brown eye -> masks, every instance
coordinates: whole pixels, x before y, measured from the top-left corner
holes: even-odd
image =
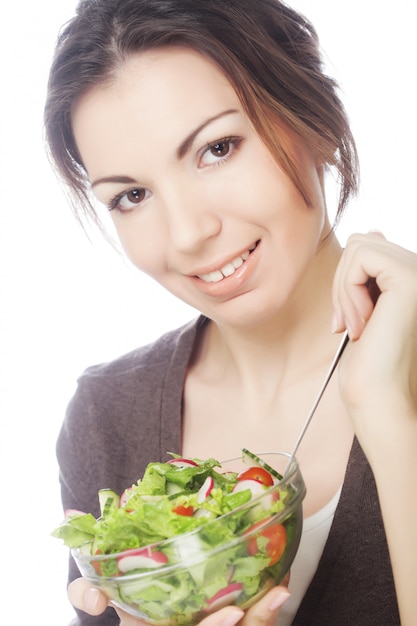
[[[127,193],[125,197],[126,197],[127,201],[136,204],[140,203],[145,197],[145,190],[143,189],[133,189]]]
[[[231,142],[223,140],[225,141],[220,141],[215,143],[210,146],[210,150],[213,155],[219,157],[223,157],[227,155],[229,153],[230,149],[230,143]]]
[[[201,156],[200,167],[224,164],[230,159],[239,148],[243,140],[241,137],[225,137],[208,144]]]
[[[108,206],[110,210],[117,210],[121,212],[128,212],[134,209],[143,202],[149,198],[151,194],[147,189],[143,188],[135,188],[130,190],[125,193],[117,195],[110,203]]]

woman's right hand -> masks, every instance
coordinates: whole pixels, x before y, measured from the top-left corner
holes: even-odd
[[[242,626],[274,626],[280,608],[290,595],[286,586],[279,586],[272,589],[260,600],[245,612],[237,606],[227,606],[200,621],[199,626],[234,626],[238,624]],[[80,578],[69,584],[68,595],[73,606],[91,615],[99,615],[104,612],[108,605],[108,599],[100,590],[90,585],[86,579]],[[141,620],[137,619],[114,607],[120,618],[120,626],[148,626]]]

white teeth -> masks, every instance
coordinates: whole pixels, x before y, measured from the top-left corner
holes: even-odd
[[[244,261],[242,257],[238,257],[232,261],[232,264],[234,268],[235,269],[239,268],[243,263]]]
[[[221,273],[226,277],[229,276],[233,274],[236,268],[234,267],[232,263],[230,263],[226,265],[221,269]]]
[[[207,274],[199,275],[198,274],[198,278],[202,279],[205,282],[218,282],[224,278],[222,272],[218,270],[219,271],[212,272]]]
[[[256,244],[255,244],[246,251],[239,256],[232,260],[232,262],[227,264],[219,270],[198,276],[201,279],[205,282],[218,282],[224,278],[229,276],[233,274],[243,263],[249,256],[251,251],[255,250]]]
[[[209,277],[208,283],[209,282],[218,282],[223,279],[224,276],[220,270],[217,270],[217,271],[209,273],[208,277]]]

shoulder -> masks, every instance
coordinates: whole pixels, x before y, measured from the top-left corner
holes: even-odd
[[[62,483],[72,496],[65,496],[65,507],[86,509],[94,501],[98,489],[107,484],[117,491],[136,480],[149,460],[154,460],[176,445],[180,429],[180,410],[183,381],[197,332],[206,319],[201,317],[177,329],[169,332],[152,343],[138,348],[110,362],[91,366],[79,377],[76,391],[70,401],[58,436],[56,449]],[[168,437],[171,447],[166,447],[164,436]],[[164,421],[164,414],[170,416]]]
[[[61,433],[61,439],[70,433],[78,440],[86,436],[91,439],[93,433],[107,431],[112,423],[112,431],[116,426],[121,429],[125,422],[126,430],[134,419],[149,419],[159,413],[159,407],[164,390],[167,378],[178,386],[182,384],[198,330],[205,319],[200,317],[179,328],[166,333],[154,342],[136,349],[112,361],[91,366],[78,378],[76,390],[68,405]]]
[[[106,414],[131,415],[133,405],[149,406],[156,402],[160,394],[168,371],[171,377],[176,373],[179,378],[184,376],[198,329],[205,320],[201,317],[167,333],[151,343],[140,347],[109,362],[94,365],[87,368],[78,379],[76,391],[69,404],[67,413],[73,416],[81,413],[80,419],[94,419],[94,413],[98,414],[101,422]]]
[[[111,361],[90,366],[83,373],[79,379],[79,383],[88,380],[127,378],[133,378],[152,368],[154,377],[156,371],[165,369],[172,361],[180,363],[188,360],[198,330],[206,318],[199,317],[176,329],[169,331],[151,343],[139,347]]]

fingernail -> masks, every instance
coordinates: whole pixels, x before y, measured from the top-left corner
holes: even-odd
[[[96,611],[100,597],[100,593],[98,589],[92,588],[90,588],[85,594],[84,599],[87,611],[93,612]]]
[[[346,321],[346,330],[350,340],[354,340],[355,339],[355,335],[352,327],[348,321]]]
[[[280,590],[275,596],[273,600],[271,602],[269,606],[269,610],[272,612],[275,611],[284,604],[286,600],[290,597],[290,593],[288,591],[284,591]]]
[[[338,328],[338,317],[336,313],[337,312],[333,312],[331,326],[331,330],[332,334],[335,334],[337,332]]]
[[[224,626],[234,626],[241,620],[244,615],[244,612],[240,609],[235,609],[231,612],[222,620],[221,625]]]
[[[334,334],[341,332],[344,328],[344,321],[343,316],[342,316],[335,311],[334,310],[332,317],[331,328],[331,332]]]

